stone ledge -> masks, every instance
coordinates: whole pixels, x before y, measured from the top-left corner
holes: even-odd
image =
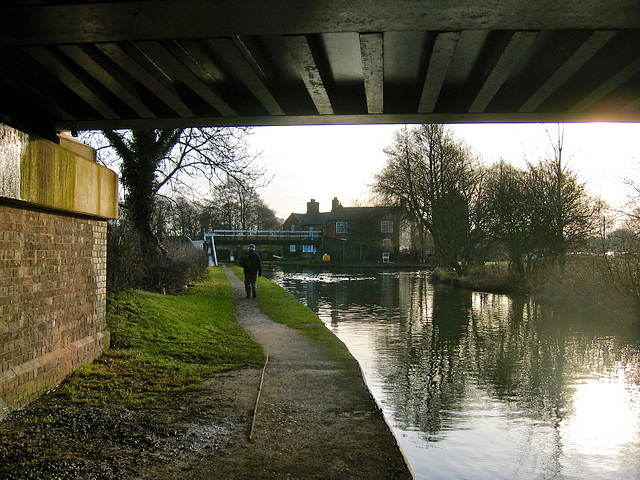
[[[95,151],[90,147],[63,136],[60,139],[61,145],[32,135],[28,135],[0,123],[0,196],[52,209],[109,219],[118,218],[118,178],[115,172],[95,162]]]

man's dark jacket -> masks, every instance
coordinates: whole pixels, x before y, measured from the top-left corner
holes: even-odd
[[[249,266],[244,267],[244,274],[256,275],[261,276],[262,274],[262,270],[261,259],[258,253],[254,250],[249,250],[247,254],[249,261]]]

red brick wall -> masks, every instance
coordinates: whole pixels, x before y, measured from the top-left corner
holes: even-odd
[[[105,328],[106,302],[106,253],[107,231],[106,221],[64,215],[0,204],[0,420],[9,412],[25,405],[47,390],[57,385],[68,374],[83,363],[93,361],[108,346],[109,335]]]

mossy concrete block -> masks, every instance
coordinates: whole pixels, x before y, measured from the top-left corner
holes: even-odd
[[[58,135],[59,141],[59,145],[67,150],[71,151],[84,158],[95,162],[96,157],[95,153],[95,149],[79,141],[70,135],[66,133],[62,133]]]
[[[118,190],[119,180],[117,174],[108,168],[103,167],[98,170],[98,184],[99,192],[98,196],[99,200],[99,216],[103,218],[118,218],[119,214],[118,207]]]
[[[95,162],[95,151],[90,147],[61,135],[61,146],[47,140],[20,132],[4,125],[0,124],[0,196],[23,201],[36,205],[53,209],[110,219],[118,217],[118,177],[114,172]]]
[[[0,196],[15,199],[20,197],[20,163],[23,151],[28,139],[28,135],[4,125],[0,123]]]
[[[85,161],[76,161],[72,162],[75,169],[75,190],[73,196],[73,210],[83,212],[94,212],[99,213],[100,206],[99,189],[99,164]]]

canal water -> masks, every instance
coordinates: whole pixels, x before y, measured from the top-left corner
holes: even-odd
[[[334,273],[288,270],[284,266],[264,273],[318,313],[323,322],[343,341],[360,364],[369,387],[381,407],[417,479],[640,479],[640,333],[626,322],[607,323],[594,315],[562,316],[528,301],[503,295],[472,292],[431,284],[425,271],[377,272],[366,274]]]

